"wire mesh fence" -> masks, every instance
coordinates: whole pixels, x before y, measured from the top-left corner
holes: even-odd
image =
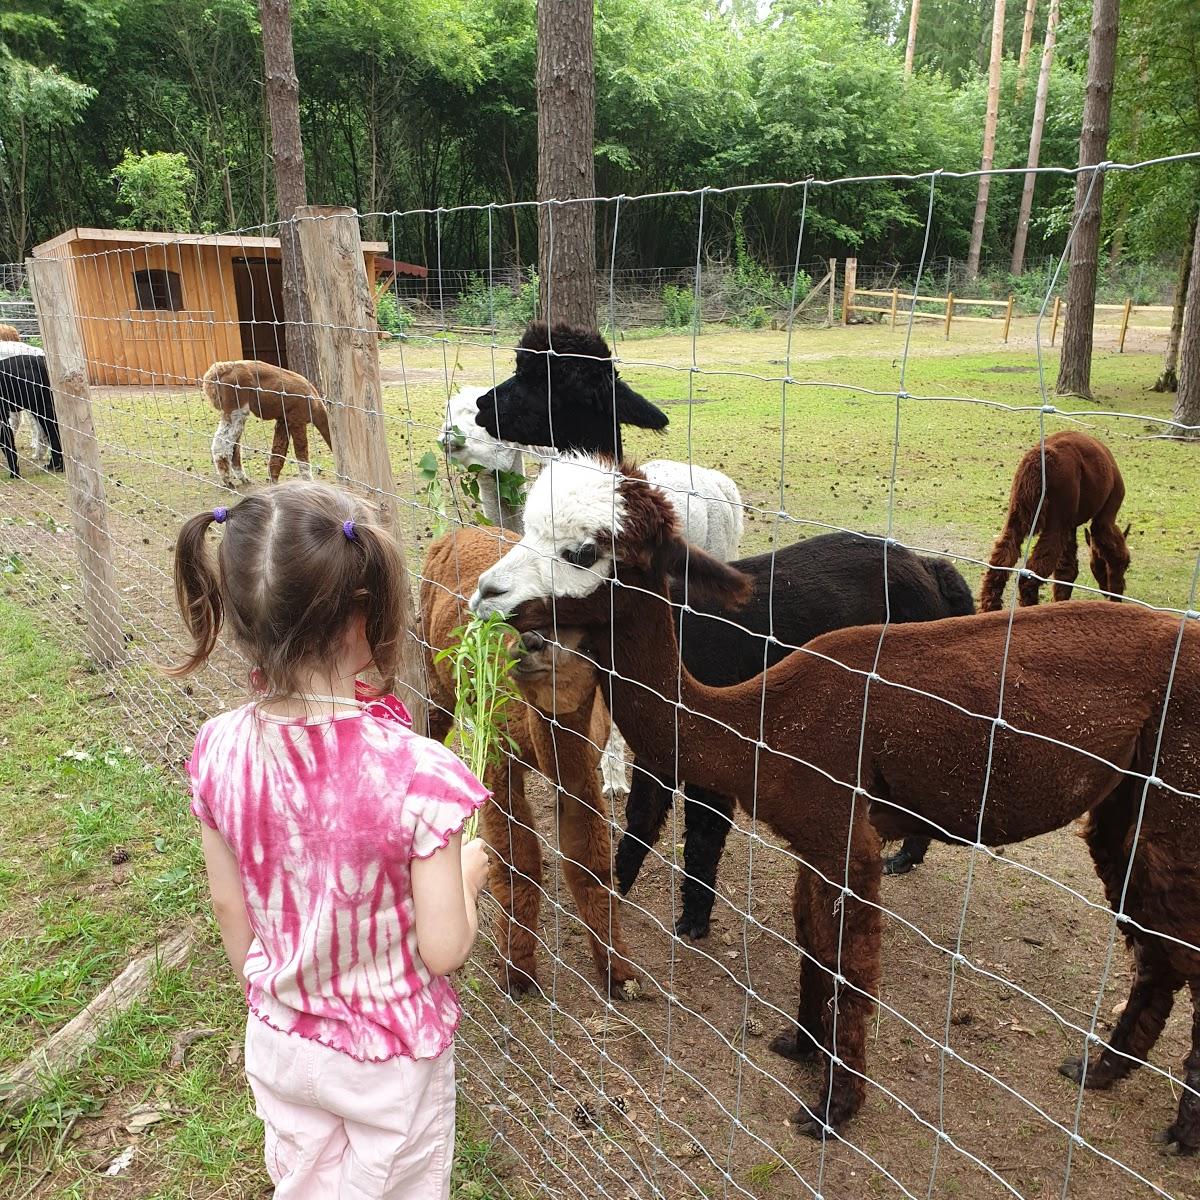
[[[289,399],[320,429],[312,397],[279,375],[260,375],[251,400],[218,410],[199,389],[210,362],[287,357],[272,229],[135,245],[75,241],[33,269],[67,478],[39,469],[18,432],[20,479],[5,483],[0,552],[6,592],[37,609],[60,640],[92,649],[141,753],[179,769],[201,720],[245,697],[247,665],[228,649],[186,685],[158,673],[186,644],[171,589],[172,542],[184,517],[232,501],[219,469],[241,490],[305,469],[376,497],[391,511],[421,603],[408,682],[441,735],[453,700],[428,657],[477,591],[509,602],[527,631],[526,711],[512,719],[519,749],[487,781],[497,795],[484,825],[497,857],[481,946],[459,981],[466,1014],[456,1050],[462,1099],[495,1148],[489,1186],[496,1196],[1193,1196],[1197,1160],[1160,1154],[1148,1135],[1165,1130],[1175,1151],[1200,1142],[1200,984],[1198,764],[1190,736],[1199,703],[1194,503],[1166,503],[1194,453],[1165,407],[1150,405],[1122,365],[1099,405],[1051,396],[1047,312],[1061,272],[1049,272],[1040,314],[1017,318],[1008,348],[963,334],[960,362],[929,326],[812,328],[793,315],[820,272],[806,241],[825,196],[848,181],[779,185],[779,204],[795,206],[796,248],[776,326],[626,336],[667,275],[631,278],[607,263],[599,309],[621,376],[593,341],[527,342],[541,382],[515,397],[552,426],[537,448],[503,446],[470,421],[476,399],[512,375],[518,329],[496,332],[496,289],[518,292],[529,280],[497,268],[475,286],[489,320],[456,322],[446,273],[387,285],[400,302],[418,285],[430,319],[380,341],[371,263],[352,216],[310,212],[299,219],[331,437],[296,440]],[[1028,533],[1055,504],[1053,433],[1070,430],[1103,438],[1121,464],[1133,522],[1126,604],[1017,609],[1017,590],[1053,577],[1088,601],[1122,589],[1115,568],[1078,580],[1074,532],[1049,551]],[[563,362],[608,416],[585,450],[615,449],[617,389],[629,385],[671,418],[663,434],[626,427],[622,445],[679,513],[674,519],[607,459],[556,456],[584,395],[561,387]],[[1013,469],[1035,447],[1033,505],[1001,613],[965,617],[1004,519]],[[705,258],[705,192],[693,194],[697,260],[670,277],[698,311],[732,268]],[[936,200],[977,178],[927,175],[926,248],[936,243]],[[716,559],[735,560],[754,585],[740,608],[737,578],[676,541],[675,521]],[[880,836],[906,840],[912,872],[882,878]],[[932,255],[912,266],[909,311],[931,287]],[[522,504],[531,520],[513,556],[485,515],[520,530]],[[479,221],[490,235],[496,207],[440,212],[437,221]],[[618,246],[621,214],[639,198],[604,198]],[[426,212],[371,214],[393,234]],[[609,708],[629,748],[608,741]],[[294,441],[272,445],[278,419]]]

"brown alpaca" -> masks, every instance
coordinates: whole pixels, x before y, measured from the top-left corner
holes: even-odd
[[[1136,978],[1108,1048],[1090,1058],[1086,1085],[1105,1088],[1149,1054],[1180,986],[1191,988],[1195,1018],[1184,1092],[1168,1136],[1187,1152],[1200,1146],[1200,760],[1193,749],[1200,716],[1200,626],[1187,621],[1164,720],[1164,693],[1180,633],[1180,618],[1129,606],[1083,603],[888,627],[876,665],[882,626],[852,628],[823,635],[752,680],[729,687],[701,686],[680,663],[667,584],[686,570],[688,595],[744,599],[747,577],[680,540],[671,506],[632,467],[615,474],[602,459],[568,457],[548,463],[527,497],[523,541],[480,579],[472,608],[510,613],[517,628],[544,628],[551,619],[588,631],[585,647],[610,674],[613,717],[649,768],[731,796],[789,844],[799,859],[792,915],[803,956],[798,1021],[773,1046],[791,1058],[823,1052],[824,1094],[799,1120],[814,1135],[856,1113],[865,1096],[865,1032],[880,972],[879,841],[923,833],[946,841],[1006,845],[1059,828],[1088,813],[1088,843],[1111,904],[1120,898],[1144,788],[1146,801],[1125,899],[1123,930],[1134,952]],[[993,721],[1007,647],[1003,724]],[[1063,1069],[1078,1079],[1081,1065],[1073,1059]]]
[[[246,422],[250,414],[276,422],[269,463],[270,482],[278,482],[290,443],[294,444],[299,473],[302,478],[310,478],[307,426],[311,421],[327,445],[331,446],[328,415],[324,402],[313,385],[302,376],[269,363],[252,359],[213,363],[203,376],[202,389],[205,396],[221,415],[212,443],[213,464],[223,484],[230,488],[250,482],[241,464],[241,440]]]
[[[1052,434],[1045,439],[1045,494],[1034,530],[1039,536],[1017,584],[1021,606],[1037,604],[1042,580],[1054,576],[1053,599],[1069,600],[1078,571],[1077,528],[1091,521],[1091,532],[1084,535],[1091,549],[1091,570],[1100,588],[1116,600],[1121,596],[1130,559],[1126,541],[1129,526],[1122,532],[1114,521],[1124,497],[1124,483],[1112,453],[1102,442],[1082,432],[1068,430]],[[1018,466],[1012,484],[1007,520],[994,547],[982,585],[980,607],[982,611],[999,610],[1009,570],[1020,558],[1022,544],[1031,531],[1042,493],[1042,451],[1040,445],[1028,450]]]
[[[22,341],[19,331],[11,325],[0,323],[0,342],[18,342]]]
[[[503,766],[488,768],[484,781],[495,797],[482,811],[483,834],[495,854],[489,886],[500,907],[495,935],[506,968],[508,989],[516,995],[536,987],[536,948],[542,881],[541,851],[532,810],[525,794],[525,778],[532,765],[556,785],[558,804],[558,840],[563,859],[563,873],[588,933],[595,966],[604,987],[618,993],[637,976],[628,959],[611,882],[611,836],[607,807],[598,776],[600,750],[609,736],[610,720],[598,693],[594,666],[561,645],[530,633],[516,670],[517,683],[527,703],[508,718],[507,731],[519,748]],[[480,572],[495,564],[517,538],[501,531],[469,527],[437,539],[427,551],[421,587],[421,606],[429,685],[431,735],[443,741],[450,730],[455,696],[449,663],[433,663],[433,653],[453,642],[452,632],[469,618],[464,599],[474,591]]]

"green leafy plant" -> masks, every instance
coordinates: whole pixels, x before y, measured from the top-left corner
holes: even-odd
[[[516,751],[518,747],[505,728],[505,714],[518,695],[511,676],[515,661],[511,648],[518,634],[498,612],[485,619],[473,618],[452,633],[456,641],[433,656],[435,662],[449,662],[452,671],[456,697],[453,728],[446,744],[457,735],[463,756],[474,775],[481,779],[487,767],[498,763],[506,750]],[[467,839],[476,836],[478,817],[474,814],[463,831]]]
[[[662,300],[665,311],[665,323],[669,328],[692,327],[695,315],[695,294],[691,288],[668,284],[662,290]]]
[[[186,231],[191,223],[190,197],[194,195],[196,180],[185,154],[161,152],[137,154],[126,148],[122,161],[111,172],[110,178],[118,184],[118,200],[129,208],[129,215],[120,222],[126,227],[181,232]]]
[[[413,324],[415,320],[413,313],[407,308],[400,304],[394,294],[385,291],[376,301],[376,319],[378,327],[384,331],[402,337]]]
[[[446,499],[446,492],[441,473],[441,458],[433,451],[427,451],[418,462],[418,475],[424,485],[422,489],[425,503],[432,515],[432,530],[435,537],[439,537],[449,529],[449,520],[445,505]]]

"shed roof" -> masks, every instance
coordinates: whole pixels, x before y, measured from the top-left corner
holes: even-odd
[[[429,268],[379,255],[376,260],[376,269],[380,276],[393,275],[403,275],[421,278],[427,278]]]
[[[246,249],[278,249],[281,243],[277,237],[260,237],[236,234],[207,234],[105,229],[85,227],[74,227],[34,247],[32,253],[34,257],[78,241],[111,242],[134,247],[155,244],[205,245]],[[362,242],[363,251],[380,255],[389,248],[386,242]]]

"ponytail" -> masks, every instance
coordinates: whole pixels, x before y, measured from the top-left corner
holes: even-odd
[[[365,635],[372,654],[373,664],[380,677],[383,695],[394,689],[401,653],[401,640],[405,632],[400,616],[401,608],[400,582],[405,578],[404,565],[398,545],[389,531],[372,520],[356,522],[354,542],[363,559],[362,585],[355,598],[361,605],[365,620]]]
[[[193,640],[192,649],[183,663],[164,669],[169,676],[179,677],[192,673],[205,663],[215,648],[223,619],[223,605],[220,593],[218,575],[208,555],[205,543],[207,529],[216,516],[211,511],[198,514],[187,521],[182,528],[176,542],[174,568],[175,593],[180,612]]]

